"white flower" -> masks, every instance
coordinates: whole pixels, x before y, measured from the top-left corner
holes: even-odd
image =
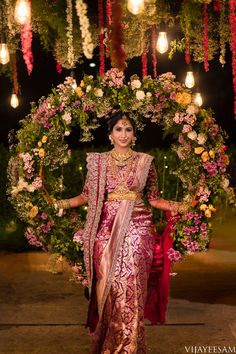
[[[229,185],[229,179],[228,179],[224,177],[223,179],[222,177],[222,183],[221,181],[222,187],[225,189],[223,190],[227,190],[227,189]]]
[[[198,113],[199,109],[200,108],[196,105],[192,104],[191,105],[190,104],[186,110],[189,115],[192,115]]]
[[[65,124],[70,124],[72,119],[71,114],[67,112],[65,112],[62,117],[62,119],[67,123]]]
[[[135,79],[131,81],[131,86],[132,90],[137,89],[141,87],[141,83],[140,80],[136,79]]]
[[[189,139],[194,140],[197,138],[197,134],[196,131],[192,130],[194,131],[190,131],[187,135]]]
[[[145,94],[144,91],[140,90],[139,89],[136,93],[136,98],[139,100],[143,100],[145,98]]]
[[[87,5],[82,1],[84,0],[77,0],[75,5],[80,24],[81,36],[83,40],[82,42],[83,52],[87,59],[92,59],[93,53],[94,45],[92,41],[92,37],[90,32],[89,29],[90,24],[87,15]]]
[[[146,95],[147,99],[148,98],[152,97],[152,93],[151,92],[147,92]]]
[[[64,136],[69,136],[70,135],[70,131],[66,130],[64,133]]]
[[[207,136],[203,133],[199,133],[197,137],[197,140],[199,145],[203,145],[206,141],[207,140]]]
[[[31,184],[30,184],[27,189],[29,192],[34,192],[35,190],[34,186]]]
[[[103,90],[99,88],[97,88],[94,92],[95,96],[98,97],[103,97]]]
[[[91,85],[88,85],[86,88],[86,92],[88,93],[91,89]]]

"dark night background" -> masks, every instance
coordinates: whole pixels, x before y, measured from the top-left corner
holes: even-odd
[[[18,53],[18,79],[21,90],[19,97],[20,103],[17,109],[13,109],[10,105],[10,97],[12,90],[12,84],[7,76],[0,76],[0,118],[1,122],[0,131],[0,141],[7,145],[7,140],[8,132],[13,129],[17,130],[19,126],[18,122],[30,112],[30,102],[37,102],[41,96],[47,96],[53,87],[64,81],[64,78],[70,74],[70,70],[63,69],[61,74],[57,74],[55,61],[51,53],[47,53],[43,51],[36,36],[34,36],[33,43],[34,67],[31,75],[28,77],[26,69],[21,53]],[[210,62],[210,69],[208,73],[204,72],[203,64],[196,63],[192,63],[194,73],[197,73],[197,84],[204,100],[202,108],[212,108],[217,121],[229,136],[228,144],[235,142],[236,126],[236,122],[233,111],[233,93],[232,78],[231,53],[229,49],[227,51],[227,62],[223,68],[219,62],[218,58]],[[176,75],[176,81],[184,82],[187,67],[182,54],[176,54],[172,60],[168,60],[167,55],[157,54],[157,70],[158,74],[170,71]],[[162,135],[159,127],[149,125],[139,137],[139,141],[146,149],[164,144],[160,141]],[[98,72],[98,51],[96,49],[94,60],[97,64],[96,68],[90,68],[87,60],[83,63],[76,66],[75,73],[77,81],[81,79],[84,73],[96,76]],[[141,58],[135,58],[128,62],[128,66],[125,73],[127,79],[136,72],[141,78]],[[104,132],[106,131],[103,126],[95,132],[95,140],[92,144],[100,145],[108,142]],[[78,146],[79,135],[73,131],[71,139],[73,147]],[[149,53],[149,74],[152,74],[152,67],[151,56]],[[109,62],[106,68],[110,68]],[[196,92],[196,86],[192,89]]]

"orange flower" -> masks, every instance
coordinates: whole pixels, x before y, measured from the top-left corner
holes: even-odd
[[[204,148],[200,146],[194,149],[195,154],[201,154],[204,150]]]
[[[191,103],[192,99],[191,95],[188,93],[184,92],[182,93],[178,92],[176,95],[175,100],[178,103],[183,105],[187,105]]]
[[[46,155],[44,154],[46,154],[44,149],[42,148],[40,148],[39,151],[39,157],[42,158]]]
[[[43,142],[41,143],[46,143],[47,139],[47,136],[45,135],[43,136],[41,141]]]
[[[83,92],[80,86],[76,88],[76,92],[79,97],[82,97],[83,96]]]
[[[214,159],[215,157],[215,151],[214,150],[210,150],[209,153],[210,157]]]
[[[211,211],[212,210],[209,209],[205,210],[205,216],[208,218],[212,217],[211,216]]]
[[[204,151],[201,156],[202,161],[204,162],[208,161],[210,157],[208,152],[206,151]]]
[[[30,219],[33,219],[38,213],[38,207],[37,206],[33,206],[30,211],[28,215]]]

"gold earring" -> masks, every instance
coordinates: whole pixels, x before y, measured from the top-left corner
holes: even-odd
[[[132,145],[132,148],[135,146],[137,138],[135,137],[133,137],[131,147]]]
[[[114,145],[114,141],[111,135],[109,135],[109,139],[111,143],[111,145]]]

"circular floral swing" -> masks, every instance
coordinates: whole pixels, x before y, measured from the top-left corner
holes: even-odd
[[[193,94],[181,84],[175,81],[175,76],[171,73],[162,74],[156,80],[146,76],[142,81],[135,75],[130,78],[130,82],[124,83],[124,73],[115,68],[106,72],[104,76],[94,80],[92,76],[85,76],[76,89],[73,88],[73,80],[70,76],[46,98],[41,98],[37,107],[32,105],[31,113],[22,121],[22,127],[17,133],[18,143],[11,147],[12,155],[9,164],[9,195],[19,217],[28,224],[25,235],[30,244],[66,257],[73,269],[76,279],[86,285],[86,278],[83,262],[83,245],[80,230],[83,226],[82,218],[75,211],[67,210],[65,215],[59,215],[50,202],[51,198],[60,199],[62,186],[58,170],[70,161],[70,151],[63,137],[69,135],[73,128],[79,125],[81,130],[81,141],[89,141],[93,139],[92,133],[100,124],[102,120],[107,119],[117,105],[134,119],[138,129],[142,130],[147,123],[151,122],[161,125],[165,132],[173,134],[177,141],[171,146],[178,159],[178,164],[174,173],[181,182],[186,200],[191,199],[196,193],[199,200],[198,206],[181,216],[173,233],[173,248],[169,249],[168,254],[171,261],[179,261],[183,255],[206,250],[208,244],[211,225],[210,220],[215,209],[212,203],[215,196],[223,191],[228,195],[232,195],[233,191],[230,187],[226,169],[228,162],[228,157],[225,152],[223,132],[216,123],[210,112],[199,108],[193,101]]]

